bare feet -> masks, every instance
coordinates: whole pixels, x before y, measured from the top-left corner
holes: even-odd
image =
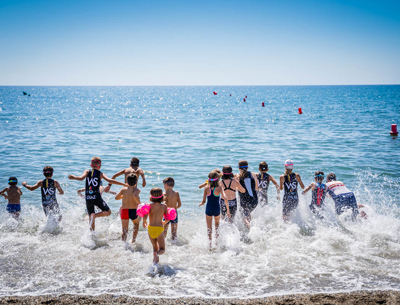
[[[159,263],[159,257],[157,252],[155,251],[154,250],[153,255],[154,259],[153,257],[153,263]]]

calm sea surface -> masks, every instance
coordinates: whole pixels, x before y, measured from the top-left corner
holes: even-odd
[[[45,165],[53,166],[55,179],[59,181],[66,194],[58,196],[64,219],[59,226],[46,219],[42,210],[40,190],[31,192],[23,188],[21,220],[17,222],[8,216],[5,199],[0,198],[0,295],[79,294],[122,294],[134,296],[153,296],[250,297],[301,292],[349,291],[359,289],[400,289],[400,177],[400,139],[389,136],[390,124],[400,124],[400,86],[281,86],[277,87],[0,87],[0,187],[6,187],[8,177],[13,176],[32,185],[43,178],[42,170]],[[270,187],[270,206],[255,209],[249,241],[243,242],[241,238],[245,230],[238,216],[234,225],[222,224],[219,242],[208,254],[204,207],[198,207],[203,195],[198,188],[212,169],[231,165],[237,173],[237,162],[243,159],[249,161],[249,170],[257,172],[259,162],[266,161],[269,165],[269,173],[277,179],[283,172],[284,160],[292,159],[305,184],[312,183],[314,171],[334,172],[356,195],[358,201],[365,205],[369,220],[352,223],[336,217],[329,200],[327,222],[317,223],[309,212],[310,195],[300,197],[300,207],[290,224],[284,224],[281,218],[282,203],[275,198],[275,189]],[[95,233],[90,233],[85,218],[85,203],[76,193],[85,183],[66,179],[69,174],[80,175],[89,166],[92,155],[102,158],[102,170],[108,177],[128,166],[132,157],[137,156],[148,181],[141,193],[142,202],[148,201],[149,191],[154,186],[161,187],[164,177],[172,176],[183,203],[179,217],[178,244],[172,244],[168,237],[166,254],[160,257],[161,266],[152,266],[152,248],[145,229],[141,228],[136,245],[125,244],[120,239],[119,203],[110,193],[103,196],[112,209],[112,216],[97,220]],[[31,96],[23,96],[22,91],[28,92]],[[300,106],[304,114],[297,114]]]

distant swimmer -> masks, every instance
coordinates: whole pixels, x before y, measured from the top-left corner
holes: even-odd
[[[293,165],[294,165],[292,160],[285,160],[285,174],[280,176],[280,190],[284,190],[283,203],[282,201],[283,207],[283,221],[288,222],[291,216],[296,209],[298,205],[299,201],[298,192],[298,184],[300,184],[301,188],[304,189],[304,185],[299,174],[297,173],[293,173]]]
[[[112,179],[116,179],[118,177],[122,175],[124,175],[125,179],[125,183],[127,183],[127,179],[128,175],[133,174],[135,174],[139,180],[139,176],[142,177],[142,187],[146,187],[146,181],[145,177],[144,172],[140,167],[139,169],[139,159],[135,157],[134,156],[131,160],[130,167],[124,169],[120,171],[112,176]],[[105,187],[105,192],[109,192],[110,188],[111,188],[111,184],[109,184],[109,185]]]
[[[326,185],[328,194],[333,200],[335,204],[335,210],[337,215],[340,215],[346,211],[351,210],[352,214],[351,218],[353,220],[357,218],[359,213],[361,217],[366,219],[369,216],[363,211],[359,212],[359,208],[365,207],[362,205],[358,205],[354,193],[349,190],[344,184],[343,182],[336,180],[336,176],[333,172],[327,175],[327,183]]]
[[[244,160],[240,160],[238,164],[239,169],[240,173],[237,175],[239,182],[246,191],[243,193],[239,192],[240,204],[241,205],[244,222],[247,228],[250,229],[251,217],[251,212],[257,207],[258,203],[258,197],[257,192],[259,189],[259,184],[257,174],[248,171],[248,162]]]
[[[20,188],[18,186],[17,188],[18,181],[16,177],[10,177],[8,181],[9,187],[4,188],[0,193],[1,197],[2,196],[9,201],[8,202],[6,210],[16,219],[18,219],[20,215],[21,208],[20,203],[20,198],[23,194]]]
[[[317,171],[314,176],[315,182],[313,182],[301,193],[304,195],[310,190],[312,190],[312,195],[311,204],[309,205],[310,209],[318,218],[323,219],[322,212],[325,208],[325,199],[327,192],[327,186],[323,183],[324,177],[324,173],[321,171]]]
[[[133,231],[132,243],[136,242],[136,238],[139,230],[140,219],[137,214],[137,208],[140,203],[140,196],[139,198],[140,191],[137,187],[138,178],[135,174],[131,174],[126,178],[129,186],[121,189],[117,195],[116,194],[115,200],[119,200],[122,199],[122,205],[120,208],[120,215],[122,226],[122,240],[126,241],[129,228],[129,220],[131,220],[134,226]]]
[[[221,195],[226,198],[224,191],[219,185],[219,181],[220,177],[216,171],[211,171],[208,176],[209,183],[204,189],[203,195],[203,199],[199,206],[204,205],[207,201],[205,212],[206,216],[207,230],[209,241],[209,248],[211,251],[212,245],[212,223],[214,218],[215,232],[217,239],[219,236],[219,232],[220,210],[220,197]],[[228,217],[230,216],[228,201],[225,198],[225,203],[226,205]]]
[[[91,170],[85,170],[81,176],[68,175],[68,179],[81,181],[85,180],[86,187],[85,188],[85,195],[87,211],[89,216],[90,228],[91,230],[95,230],[95,218],[102,217],[106,217],[111,215],[111,210],[102,198],[100,190],[100,186],[101,178],[112,184],[116,184],[124,186],[127,186],[127,184],[108,178],[105,174],[100,171],[101,165],[101,159],[98,157],[93,157],[91,160]],[[102,212],[95,213],[95,206],[97,206]]]
[[[51,166],[45,166],[43,169],[43,174],[46,178],[43,180],[39,180],[34,186],[29,186],[26,181],[21,184],[29,190],[33,191],[40,187],[42,196],[42,206],[45,214],[47,217],[51,213],[58,217],[61,222],[62,216],[59,205],[56,198],[56,191],[57,189],[60,195],[64,194],[64,192],[60,185],[57,181],[52,179],[54,170]]]
[[[220,198],[220,207],[221,211],[222,219],[227,219],[231,224],[234,220],[238,208],[236,196],[236,190],[242,193],[246,192],[245,188],[239,183],[238,178],[236,178],[232,172],[232,167],[228,165],[223,167],[222,171],[222,175],[220,183],[220,186],[223,188],[226,198],[222,196]],[[228,202],[228,208],[227,210],[225,198]],[[227,215],[229,210],[230,217],[226,218]]]
[[[152,202],[150,205],[150,210],[148,214],[144,215],[143,220],[143,227],[148,229],[149,238],[152,244],[153,248],[153,263],[159,263],[159,255],[164,254],[165,250],[164,223],[163,220],[164,215],[168,213],[167,205],[163,203],[164,197],[162,189],[157,187],[151,189],[150,194],[150,201]],[[147,223],[147,219],[149,216],[149,226]]]
[[[269,171],[268,164],[264,161],[259,164],[259,172],[261,172],[257,175],[258,181],[258,199],[261,206],[269,205],[268,204],[268,191],[270,182],[271,182],[275,185],[277,192],[277,199],[280,200],[280,196],[279,195],[280,191],[278,183],[276,181],[273,176],[268,174],[268,169]]]
[[[25,96],[29,96],[31,95],[25,92],[23,92],[23,95]]]
[[[165,238],[167,237],[168,227],[169,229],[169,224],[171,224],[171,231],[172,239],[173,241],[177,240],[178,217],[178,212],[177,210],[182,206],[180,197],[179,192],[173,190],[175,183],[174,179],[172,177],[168,177],[163,180],[164,189],[165,191],[165,195],[164,197],[166,205],[170,208],[174,208],[176,211],[176,217],[175,219],[171,221],[167,221],[164,226],[164,234]]]

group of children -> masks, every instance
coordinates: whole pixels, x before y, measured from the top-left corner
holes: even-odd
[[[204,188],[203,199],[199,206],[206,204],[205,210],[209,242],[211,248],[212,236],[212,223],[214,219],[216,237],[218,237],[218,230],[221,213],[223,218],[232,223],[238,211],[237,194],[240,200],[241,213],[246,227],[250,229],[251,214],[258,204],[264,206],[268,204],[268,189],[271,181],[275,186],[277,191],[277,199],[280,200],[280,191],[284,190],[282,215],[285,221],[289,220],[299,203],[298,190],[298,184],[304,190],[304,185],[299,174],[293,172],[293,161],[289,160],[285,161],[285,173],[281,175],[278,184],[272,175],[268,174],[268,164],[264,162],[259,163],[259,174],[248,171],[248,162],[243,160],[238,163],[239,174],[234,175],[231,166],[223,166],[222,172],[218,169],[211,171],[206,182],[198,187]],[[102,197],[102,192],[109,192],[115,194],[115,200],[123,200],[119,212],[122,225],[122,240],[126,242],[130,219],[133,224],[132,244],[135,242],[139,230],[140,218],[137,212],[140,203],[140,191],[137,186],[139,177],[142,177],[142,187],[146,186],[144,171],[139,166],[139,158],[132,158],[130,166],[118,172],[110,178],[100,171],[101,167],[101,158],[93,157],[89,169],[84,171],[81,176],[69,175],[69,179],[74,180],[85,181],[85,189],[78,190],[78,195],[84,191],[87,211],[91,230],[95,230],[95,218],[111,216],[111,210]],[[166,220],[167,208],[179,209],[181,205],[179,193],[173,190],[175,181],[171,176],[163,180],[165,193],[161,188],[152,188],[150,192],[150,207],[149,214],[143,216],[143,227],[148,228],[149,238],[153,246],[154,262],[158,263],[160,255],[165,252],[165,239],[171,222],[172,240],[177,240],[178,213],[174,220]],[[348,190],[342,182],[336,180],[336,174],[330,173],[327,177],[327,183],[323,184],[324,172],[316,171],[314,181],[301,193],[305,194],[311,190],[312,194],[310,209],[317,217],[322,218],[326,195],[331,196],[335,203],[335,210],[338,215],[342,214],[346,209],[351,209],[353,220],[359,213],[358,208],[363,206],[357,204],[354,194]],[[61,220],[62,216],[56,197],[56,189],[60,195],[64,193],[59,183],[52,179],[54,170],[49,166],[45,166],[43,170],[44,178],[31,187],[25,181],[21,184],[31,191],[41,188],[43,209],[46,216],[52,214]],[[8,200],[7,211],[18,219],[21,210],[20,205],[21,190],[17,185],[18,181],[16,177],[9,177],[9,186],[0,192]],[[124,187],[117,193],[109,191],[113,183]],[[116,177],[124,175],[124,182],[116,181]],[[102,185],[102,178],[109,183],[104,189]],[[365,213],[361,211],[361,217],[368,217]]]

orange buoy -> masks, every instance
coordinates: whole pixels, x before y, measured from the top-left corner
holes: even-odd
[[[398,136],[397,125],[398,124],[392,124],[391,127],[390,135],[393,136]]]
[[[298,114],[302,114],[302,108],[300,106],[298,109]]]

